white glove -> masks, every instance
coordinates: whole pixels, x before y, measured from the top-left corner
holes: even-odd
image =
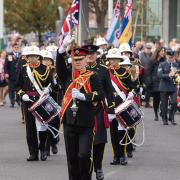
[[[68,45],[69,46],[75,39],[74,35],[71,36],[69,32],[64,39],[63,42],[62,46],[63,45],[66,49]]]
[[[63,41],[62,45],[61,46],[58,50],[59,53],[61,54],[65,52],[67,47],[72,43],[75,39],[74,35],[71,36],[70,34],[71,33],[67,34]]]
[[[74,99],[78,99],[84,101],[86,100],[85,95],[78,90],[79,89],[73,88],[72,91],[72,98]]]
[[[26,94],[25,93],[22,97],[23,102],[24,101],[28,101],[26,102],[30,101],[30,99],[28,95]]]
[[[127,99],[131,100],[132,98],[133,100],[134,96],[133,92],[129,92],[128,95]]]
[[[109,122],[113,122],[111,121],[116,118],[116,115],[114,114],[108,114],[108,115]]]
[[[50,91],[48,87],[45,87],[43,90],[44,94],[49,94]]]
[[[59,54],[61,54],[65,52],[66,50],[66,48],[62,46],[58,49]]]
[[[68,59],[68,64],[71,64],[72,62],[72,58],[70,56]]]

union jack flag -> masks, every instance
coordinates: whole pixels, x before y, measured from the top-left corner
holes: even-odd
[[[66,35],[76,27],[77,27],[77,26],[79,22],[79,5],[80,1],[79,3],[80,0],[73,0],[72,3],[70,10],[69,9],[68,14],[61,29],[59,41],[59,45],[62,45],[64,39]]]

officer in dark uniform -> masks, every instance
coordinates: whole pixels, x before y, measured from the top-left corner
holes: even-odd
[[[69,180],[91,180],[92,171],[92,167],[91,154],[93,140],[94,112],[94,106],[97,102],[102,100],[104,96],[103,93],[102,88],[97,75],[93,72],[86,69],[86,62],[85,57],[87,54],[87,50],[82,48],[73,49],[72,53],[74,57],[73,64],[73,74],[70,68],[69,70],[66,65],[64,56],[66,55],[65,52],[64,45],[59,48],[57,55],[56,62],[56,71],[66,90],[62,103],[61,114],[61,119],[64,125],[64,135],[69,175]],[[75,100],[76,104],[73,103]]]
[[[93,154],[94,170],[96,173],[96,178],[99,180],[104,179],[104,177],[102,169],[102,162],[104,153],[105,145],[107,142],[107,132],[106,128],[109,128],[109,123],[107,126],[108,120],[107,113],[112,114],[114,113],[115,101],[114,103],[113,89],[110,78],[108,69],[105,65],[99,64],[97,62],[97,51],[99,47],[94,45],[88,45],[83,47],[88,50],[89,54],[87,58],[86,57],[88,64],[88,69],[98,73],[99,78],[103,87],[103,90],[107,101],[107,105],[106,106],[105,100],[105,98],[103,102],[99,102],[96,107],[96,117],[97,129],[95,135],[93,146]]]
[[[168,125],[168,120],[174,125],[176,125],[177,124],[174,119],[175,113],[177,109],[177,89],[176,84],[174,80],[175,74],[178,69],[178,65],[175,60],[175,52],[170,49],[167,49],[166,52],[166,61],[160,64],[158,68],[158,76],[160,79],[160,83],[159,87],[161,103],[161,114],[163,122],[164,125]],[[168,112],[168,107],[170,101],[170,106],[169,117],[167,116]]]
[[[47,132],[46,130],[40,131],[37,133],[37,129],[35,117],[32,114],[28,109],[32,106],[32,104],[38,100],[40,96],[40,91],[48,93],[48,89],[46,88],[49,84],[53,82],[50,74],[46,66],[42,65],[40,61],[41,56],[40,55],[39,48],[35,46],[30,46],[26,55],[27,58],[29,63],[26,64],[20,69],[16,83],[16,88],[20,97],[22,98],[23,102],[23,107],[25,115],[26,133],[26,137],[30,156],[27,159],[27,161],[35,161],[39,160],[38,153],[40,149],[41,156],[40,157],[42,161],[46,161],[47,157],[45,150],[45,144],[47,137]],[[31,72],[31,76],[33,76],[39,87],[39,90],[36,89],[35,85],[31,82],[30,77],[28,73],[28,68],[30,68]],[[38,140],[39,138],[39,142],[38,144]]]
[[[15,102],[16,100],[19,104],[18,100],[15,95],[15,90],[14,88],[17,75],[18,71],[18,64],[21,53],[20,54],[19,46],[16,42],[15,44],[13,44],[12,48],[12,52],[7,54],[7,57],[5,63],[5,77],[8,81],[8,87],[9,97],[11,105],[10,107],[14,107]]]

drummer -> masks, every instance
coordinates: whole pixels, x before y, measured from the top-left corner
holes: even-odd
[[[133,94],[129,91],[132,89],[131,79],[130,75],[127,70],[131,65],[129,58],[125,56],[122,56],[117,48],[114,48],[109,50],[107,56],[106,56],[110,63],[110,74],[111,80],[114,88],[115,102],[117,107],[120,104],[128,98],[128,99],[133,98]],[[119,165],[117,164],[126,165],[128,164],[126,156],[126,145],[122,145],[118,143],[122,140],[123,140],[122,144],[126,144],[127,142],[125,135],[125,130],[117,121],[115,117],[110,124],[110,128],[111,140],[113,148],[114,154],[114,160],[109,164],[114,165]]]
[[[124,85],[131,91],[132,89],[134,93],[137,88],[138,84],[139,84],[137,80],[139,75],[139,67],[132,64],[131,68],[127,67],[126,68],[128,76],[128,79],[123,79],[124,82],[122,82],[126,84]],[[132,51],[128,43],[123,43],[119,46],[119,50],[121,54],[122,55],[123,55],[129,58],[129,59],[132,58]],[[127,155],[130,159],[131,158],[133,157],[133,153],[134,147],[132,143],[129,143],[127,147]],[[129,136],[132,138],[134,137],[135,133],[135,128],[130,128],[128,131]],[[139,106],[139,101],[135,93],[131,95],[134,96],[134,100],[137,105]],[[130,78],[129,76],[130,74]]]
[[[30,156],[27,159],[27,161],[38,161],[39,159],[39,149],[40,151],[40,158],[43,162],[44,161],[48,158],[47,157],[45,150],[45,144],[47,137],[47,132],[45,127],[40,126],[34,116],[28,110],[32,105],[33,103],[37,101],[42,93],[49,93],[49,88],[45,88],[50,84],[48,83],[52,83],[52,78],[47,67],[40,63],[40,59],[41,61],[42,57],[40,54],[39,48],[35,46],[29,46],[26,55],[27,59],[28,63],[27,63],[20,69],[17,80],[16,84],[16,88],[19,94],[23,101],[24,112],[25,114],[26,134],[26,138]],[[36,132],[39,131],[38,133]],[[39,143],[38,141],[39,138]]]
[[[61,91],[61,87],[58,77],[57,79],[57,74],[55,73],[55,69],[53,56],[51,52],[47,50],[41,50],[40,53],[43,57],[42,64],[43,64],[48,67],[52,76],[53,76],[53,86],[51,94],[51,96],[57,103],[58,101],[58,96],[60,89]],[[59,136],[56,138],[54,138],[52,133],[49,131],[48,130],[48,135],[46,143],[46,151],[48,156],[50,156],[50,147],[53,154],[57,154],[58,153],[58,149],[57,144],[59,141]],[[60,120],[58,115],[50,124],[58,130],[59,130],[60,124]],[[57,132],[52,129],[53,133],[56,134]]]

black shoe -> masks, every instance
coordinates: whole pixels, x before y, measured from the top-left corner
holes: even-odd
[[[159,120],[158,116],[155,116],[154,121],[158,121]]]
[[[34,154],[30,155],[27,159],[27,161],[38,161],[39,160],[38,155],[35,155]]]
[[[128,163],[125,157],[121,157],[120,160],[120,164],[125,166],[125,165],[129,164]]]
[[[58,153],[58,149],[56,144],[52,145],[51,146],[51,150],[53,154],[57,154]]]
[[[49,156],[50,156],[50,151],[47,151],[46,149],[46,155]]]
[[[48,160],[47,159],[47,155],[46,151],[40,151],[41,156],[41,160],[44,161]]]
[[[171,120],[171,124],[173,125],[177,125],[177,123],[173,120]]]
[[[110,161],[110,165],[119,165],[120,163],[120,158],[116,158],[118,159],[114,159],[111,163]]]
[[[127,153],[128,158],[132,158],[133,156],[133,155],[132,151],[128,152]]]
[[[163,119],[163,125],[168,125],[168,123],[167,119]]]
[[[10,108],[14,108],[14,104],[12,104],[11,103]]]
[[[99,180],[103,180],[104,178],[104,174],[102,170],[103,169],[97,169],[96,174],[96,179]]]

